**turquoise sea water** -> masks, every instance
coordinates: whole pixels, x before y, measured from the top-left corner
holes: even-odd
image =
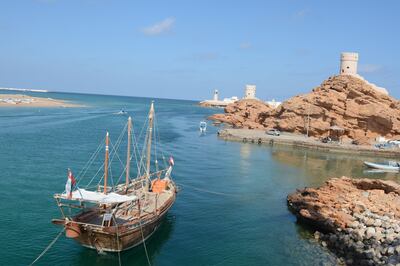
[[[312,240],[311,232],[297,223],[295,217],[287,210],[286,195],[299,187],[320,185],[329,177],[345,175],[358,177],[363,176],[374,178],[397,179],[395,174],[375,175],[363,173],[362,159],[347,155],[322,154],[315,152],[219,140],[216,135],[217,129],[209,124],[207,135],[199,135],[198,128],[199,122],[219,110],[200,108],[195,102],[187,101],[155,99],[160,137],[166,148],[166,153],[175,157],[174,179],[182,188],[175,204],[157,233],[147,241],[147,247],[152,265],[335,265],[335,257]],[[31,263],[54,238],[61,229],[50,223],[52,218],[61,217],[52,195],[57,192],[62,192],[66,181],[66,168],[70,166],[76,173],[80,170],[103,138],[106,130],[110,131],[111,138],[114,142],[124,126],[127,117],[112,114],[123,108],[133,117],[135,131],[139,131],[148,110],[151,99],[128,97],[53,93],[38,94],[40,96],[65,99],[87,106],[80,108],[0,108],[0,238],[2,242],[0,252],[0,265],[26,265]],[[72,240],[62,236],[37,265],[118,265],[118,256],[114,254],[98,255],[96,251],[83,248]],[[121,253],[122,265],[147,265],[144,248],[140,247]]]

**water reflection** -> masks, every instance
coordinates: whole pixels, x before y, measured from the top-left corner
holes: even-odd
[[[167,216],[161,224],[155,234],[146,241],[146,245],[151,265],[153,265],[153,262],[157,257],[166,241],[170,238],[174,228],[175,218],[172,214],[167,214]],[[118,265],[118,253],[107,253],[103,255],[100,255],[94,250],[82,247],[81,251],[77,257],[77,261],[72,264],[77,265]],[[126,251],[120,253],[122,265],[148,265],[144,247],[145,246],[141,245]]]
[[[325,153],[316,151],[282,147],[273,147],[271,153],[273,159],[288,166],[297,168],[298,171],[313,179],[317,178],[319,179],[323,178],[347,176],[358,178],[362,177],[383,179],[399,181],[399,173],[393,172],[388,172],[366,171],[368,170],[363,164],[364,160],[376,161],[377,158],[354,155],[347,154]]]

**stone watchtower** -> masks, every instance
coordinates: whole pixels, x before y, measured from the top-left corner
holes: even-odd
[[[246,85],[245,92],[244,100],[245,99],[256,99],[256,85]]]
[[[214,92],[213,99],[214,101],[218,101],[218,90],[215,90]]]
[[[340,74],[349,75],[355,75],[357,74],[358,54],[359,53],[343,52],[341,55]]]

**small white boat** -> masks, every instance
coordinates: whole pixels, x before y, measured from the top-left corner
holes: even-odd
[[[118,112],[117,112],[113,114],[120,115],[124,115],[129,114],[124,110],[123,109]]]
[[[375,169],[385,170],[390,171],[399,171],[400,169],[400,163],[398,162],[393,161],[389,161],[388,164],[384,164],[378,163],[366,162],[365,160],[364,164],[369,167]]]
[[[199,127],[199,129],[201,133],[205,133],[207,128],[207,123],[205,121],[201,121]]]

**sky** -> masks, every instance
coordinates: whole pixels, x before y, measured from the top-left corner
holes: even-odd
[[[198,100],[211,98],[214,89],[218,89],[221,97],[243,96],[245,84],[256,84],[258,98],[284,100],[296,95],[308,92],[330,76],[339,73],[340,53],[346,51],[359,53],[359,73],[369,81],[387,89],[392,96],[400,98],[400,32],[400,1],[311,1],[293,0],[271,1],[215,1],[201,0],[197,1],[63,0],[0,0],[0,87],[30,88],[57,91]]]

